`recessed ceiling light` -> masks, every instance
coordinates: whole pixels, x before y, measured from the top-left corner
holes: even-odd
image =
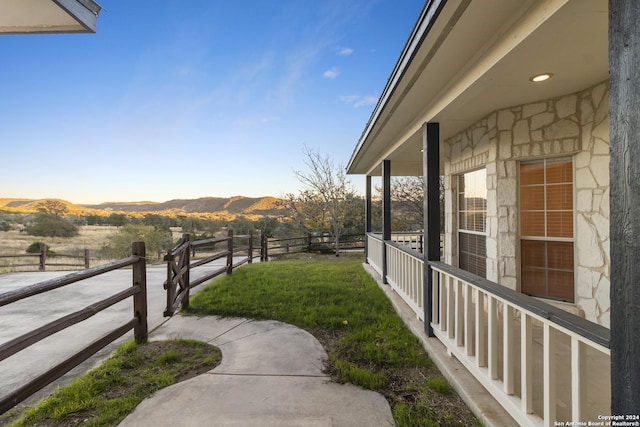
[[[551,73],[543,73],[531,77],[529,80],[533,82],[541,82],[549,79],[554,75]]]

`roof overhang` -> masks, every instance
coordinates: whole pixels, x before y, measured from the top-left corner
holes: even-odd
[[[102,8],[92,0],[1,0],[0,5],[0,34],[58,33],[95,33],[97,17]]]
[[[396,65],[348,164],[347,172],[351,174],[379,175],[381,160],[391,160],[393,175],[422,175],[422,125],[426,122],[440,122],[441,141],[454,135],[496,110],[555,97],[579,91],[608,79],[608,0],[431,0],[426,4]],[[543,83],[532,83],[529,78],[541,72],[553,72],[553,78]]]

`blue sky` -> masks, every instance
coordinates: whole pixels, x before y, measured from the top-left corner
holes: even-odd
[[[422,0],[329,0],[141,1],[99,0],[104,9],[99,16],[97,34],[0,36],[0,150],[0,197],[59,198],[78,203],[149,200],[158,202],[179,198],[280,195],[301,189],[293,170],[305,170],[303,150],[305,146],[346,165],[423,6]],[[350,179],[357,188],[364,187],[364,177],[354,176]]]

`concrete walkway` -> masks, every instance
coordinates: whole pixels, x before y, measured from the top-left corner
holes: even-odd
[[[275,321],[254,321],[243,319],[225,319],[214,317],[193,317],[176,315],[151,333],[150,340],[163,340],[177,337],[194,339],[212,344],[220,348],[223,356],[221,364],[207,373],[163,389],[144,401],[119,426],[156,426],[167,425],[194,426],[277,426],[281,427],[362,426],[394,426],[393,417],[387,401],[379,394],[353,386],[333,383],[322,371],[327,355],[318,341],[310,334],[296,327]]]

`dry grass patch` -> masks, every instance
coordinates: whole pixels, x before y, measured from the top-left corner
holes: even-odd
[[[111,260],[101,258],[100,253],[110,236],[117,232],[119,228],[112,226],[87,226],[79,226],[79,234],[73,238],[32,236],[18,230],[0,231],[0,255],[9,255],[26,254],[26,250],[32,243],[39,242],[47,244],[49,248],[55,252],[79,256],[84,255],[84,250],[89,248],[91,259],[91,266],[102,264]],[[37,263],[39,259],[35,256],[27,258],[0,258],[0,273],[15,271],[11,266],[16,264]],[[38,271],[38,266],[31,267],[20,267],[18,271]],[[71,261],[80,263],[82,260],[69,260]],[[69,270],[78,268],[68,267]]]

